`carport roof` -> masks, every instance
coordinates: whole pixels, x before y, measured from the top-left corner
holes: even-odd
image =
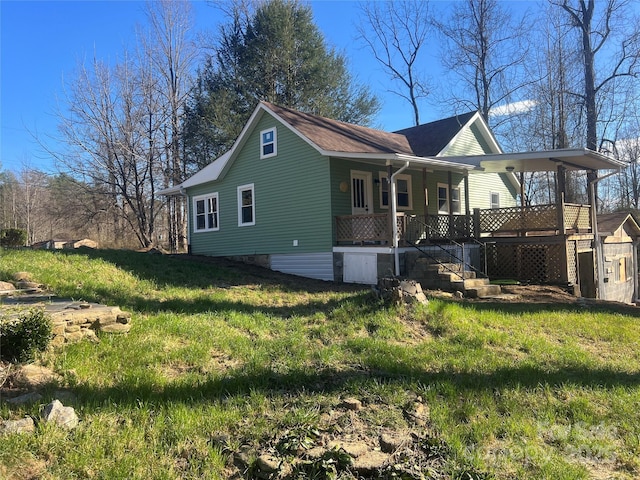
[[[475,166],[482,171],[499,173],[510,172],[532,172],[555,171],[558,166],[563,166],[568,170],[614,170],[624,167],[625,163],[589,149],[562,149],[545,151],[493,154],[467,156],[445,157],[448,161],[462,163]]]

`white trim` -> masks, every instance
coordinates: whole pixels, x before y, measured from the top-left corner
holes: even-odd
[[[260,159],[265,159],[277,156],[277,129],[275,126],[261,131],[259,136],[260,150]],[[264,147],[271,144],[273,145],[273,152],[266,154],[264,152]],[[272,132],[272,140],[268,142],[264,142],[264,135]]]
[[[451,191],[458,191],[458,209],[451,212],[454,214],[460,214],[462,211],[462,198],[460,197],[461,191],[460,187],[452,185],[450,189],[448,184],[438,182],[436,191],[437,203],[437,209],[438,214],[448,214],[450,213],[449,209],[453,202],[453,200],[451,197]],[[440,188],[444,188],[446,192],[445,205],[445,209],[440,209]]]
[[[371,172],[356,170],[350,170],[350,190],[352,215],[362,214],[356,212],[357,207],[354,204],[354,177],[364,178],[365,196],[362,200],[366,203],[364,209],[366,213],[363,214],[374,214],[373,201],[373,185],[372,174]]]
[[[386,247],[364,246],[334,246],[332,251],[335,253],[346,253],[357,252],[364,252],[384,254],[393,254],[394,250],[392,247]]]
[[[193,229],[193,233],[198,233],[218,231],[220,228],[220,219],[219,215],[220,209],[218,191],[213,193],[205,194],[192,197]],[[216,226],[212,228],[207,228],[197,229],[198,224],[197,219],[198,221],[197,202],[204,201],[205,212],[200,215],[204,215],[205,221],[205,227],[207,223],[207,218],[209,214],[214,213],[215,224]],[[209,210],[209,199],[215,199],[215,209],[213,212]]]
[[[249,184],[243,185],[237,187],[237,193],[238,215],[238,226],[241,227],[247,226],[251,226],[255,225],[256,221],[256,206],[255,191],[254,184],[253,183]],[[247,223],[242,222],[243,216],[242,193],[245,191],[251,191],[251,198],[252,202],[251,206],[252,214],[252,221]]]
[[[407,181],[408,191],[407,190],[408,198],[408,205],[406,206],[400,205],[398,202],[397,207],[398,210],[413,210],[412,176],[408,174],[400,174],[395,177],[398,179]],[[383,202],[383,186],[384,182],[387,182],[387,173],[380,170],[379,175],[379,180],[380,180],[378,189],[379,191],[379,204],[381,209],[388,209],[390,206],[388,201],[386,205]],[[387,199],[389,199],[391,194],[391,187],[388,187],[387,192]],[[396,181],[396,196],[398,195],[397,184],[397,180]]]
[[[476,122],[479,122],[479,127],[480,133],[485,140],[492,151],[491,153],[501,154],[502,150],[499,145],[495,137],[489,128],[483,117],[481,116],[479,112],[476,112],[465,125],[461,126],[456,134],[449,142],[437,155],[439,157],[445,157],[449,149],[459,140],[460,136]]]
[[[437,205],[437,210],[438,214],[449,214],[449,194],[450,196],[448,185],[443,183],[437,183],[436,195]],[[444,188],[446,195],[444,198],[444,207],[442,210],[440,207],[441,202],[440,189]]]
[[[494,191],[490,191],[489,194],[490,198],[489,199],[489,205],[490,209],[496,209],[500,208],[500,192]],[[495,194],[497,197],[497,202],[496,206],[494,206],[493,197]]]

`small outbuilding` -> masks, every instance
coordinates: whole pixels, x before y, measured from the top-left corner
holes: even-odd
[[[640,226],[632,214],[627,212],[604,214],[598,214],[598,237],[600,242],[602,254],[602,281],[600,286],[601,290],[599,298],[606,300],[628,303],[635,303],[638,297],[638,243],[640,236]]]

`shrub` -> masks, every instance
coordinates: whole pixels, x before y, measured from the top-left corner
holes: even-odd
[[[12,362],[27,362],[32,361],[37,353],[45,350],[48,346],[52,336],[51,324],[44,311],[35,309],[23,312],[17,320],[3,321],[0,318],[0,359]]]
[[[26,244],[27,237],[27,233],[25,230],[14,228],[9,228],[0,230],[0,246],[7,248],[15,248],[23,246]]]

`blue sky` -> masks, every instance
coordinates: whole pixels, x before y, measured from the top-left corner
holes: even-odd
[[[94,54],[102,60],[116,59],[126,47],[135,44],[135,26],[144,24],[144,1],[14,1],[0,0],[0,73],[1,148],[0,169],[19,170],[24,163],[33,168],[52,169],[51,158],[34,139],[35,134],[50,145],[57,134],[57,120],[55,116],[58,99],[63,99],[63,79],[73,79],[78,63],[85,59],[90,60]],[[329,44],[346,54],[350,61],[351,69],[359,82],[367,84],[382,101],[382,109],[375,123],[378,128],[394,130],[413,125],[410,107],[388,92],[388,80],[371,56],[355,39],[354,26],[358,16],[358,2],[333,0],[317,0],[311,2],[315,20]],[[194,1],[196,26],[201,30],[214,30],[223,19],[220,12],[203,0]],[[436,118],[441,114],[426,107],[421,111],[421,121],[428,121]],[[434,52],[426,57],[431,74],[437,74],[438,63]]]

